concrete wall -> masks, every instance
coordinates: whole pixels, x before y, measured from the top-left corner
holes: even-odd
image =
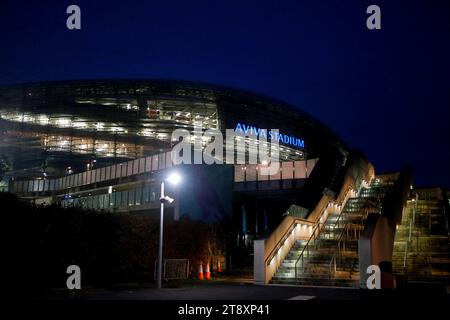
[[[270,280],[296,241],[301,239],[306,240],[310,238],[313,228],[313,223],[303,219],[295,218],[291,216],[286,216],[280,224],[268,238],[254,241],[254,283],[259,284],[267,284]]]
[[[360,278],[360,288],[366,288],[366,282],[369,275],[367,273],[367,268],[371,265],[378,265],[382,262],[392,262],[392,256],[396,225],[392,219],[376,213],[368,217],[368,226],[359,240],[359,256]]]

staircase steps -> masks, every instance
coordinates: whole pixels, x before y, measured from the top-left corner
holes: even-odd
[[[301,242],[295,243],[291,250],[278,268],[270,283],[303,285],[326,286],[359,287],[359,279],[358,237],[364,226],[364,219],[367,213],[366,208],[369,200],[376,203],[384,191],[382,184],[375,185],[373,187],[362,189],[358,197],[348,199],[342,211],[341,215],[335,213],[329,215],[325,224],[322,228],[318,237],[314,241],[313,245],[308,246],[308,250],[305,249],[306,242]],[[334,264],[331,259],[337,252],[341,252],[339,258],[336,262],[336,271],[334,271]],[[345,248],[339,240],[343,234],[345,237]],[[303,260],[299,259],[303,250]],[[338,244],[340,248],[338,251]]]

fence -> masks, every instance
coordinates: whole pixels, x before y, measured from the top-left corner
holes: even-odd
[[[164,259],[163,262],[162,278],[165,280],[186,279],[189,277],[189,259]],[[154,277],[156,280],[157,264],[157,260],[155,260]]]

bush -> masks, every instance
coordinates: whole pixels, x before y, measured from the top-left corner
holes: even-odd
[[[5,213],[12,213],[19,208],[27,220],[31,221],[31,235],[29,242],[34,269],[33,285],[35,289],[55,287],[65,287],[67,278],[66,269],[70,264],[80,265],[82,277],[82,286],[107,286],[120,283],[153,281],[155,261],[157,256],[159,233],[159,221],[143,215],[101,213],[77,208],[62,208],[56,205],[38,207],[19,201],[15,196],[1,194],[0,199],[7,209]],[[164,258],[188,258],[194,275],[199,261],[206,262],[217,249],[215,226],[187,220],[181,221],[165,221],[164,230]]]

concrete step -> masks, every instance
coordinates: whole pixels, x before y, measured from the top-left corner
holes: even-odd
[[[290,279],[272,279],[269,283],[276,284],[286,284],[295,285],[316,286],[342,287],[352,287],[357,288],[359,285],[359,279],[355,280],[351,279],[336,279],[318,278],[313,279],[296,279],[298,280]]]

